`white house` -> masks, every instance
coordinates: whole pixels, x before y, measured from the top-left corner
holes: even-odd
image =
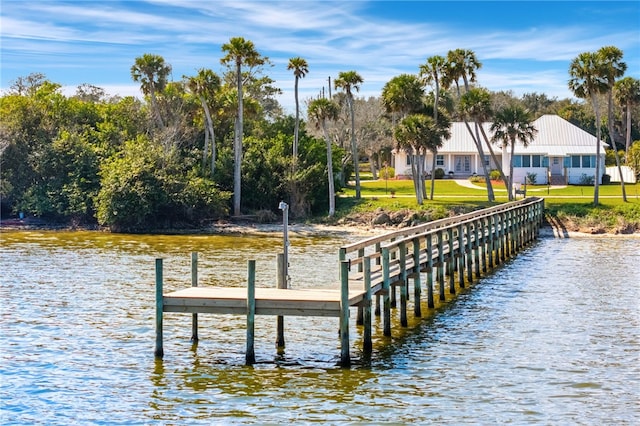
[[[514,183],[524,182],[529,173],[536,174],[536,184],[580,184],[587,177],[594,177],[596,166],[596,137],[556,115],[543,115],[532,123],[538,132],[534,139],[526,148],[520,143],[516,144],[514,155]],[[451,137],[445,141],[436,158],[436,167],[444,170],[446,175],[453,173],[454,178],[465,178],[474,174],[483,175],[482,161],[486,162],[489,170],[496,168],[484,139],[480,133],[485,158],[480,158],[474,142],[464,122],[453,122],[451,130]],[[411,158],[405,151],[394,151],[393,166],[399,176],[411,176]],[[505,173],[509,173],[510,147],[503,149],[500,143],[491,145]],[[605,150],[609,145],[601,141],[600,160],[600,171],[604,174]],[[430,152],[425,160],[425,170],[430,174],[433,158]],[[491,123],[483,123],[483,128],[488,138],[492,138]],[[475,135],[475,124],[468,123]]]

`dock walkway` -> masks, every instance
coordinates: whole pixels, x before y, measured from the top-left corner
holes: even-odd
[[[535,196],[465,214],[395,231],[341,247],[338,254],[340,265],[340,289],[324,289],[255,288],[255,261],[248,261],[248,288],[197,287],[197,254],[192,265],[192,286],[163,295],[162,259],[156,259],[156,357],[164,356],[162,325],[164,312],[193,313],[193,337],[197,340],[197,313],[247,315],[247,364],[255,362],[253,335],[254,315],[340,317],[341,365],[350,366],[349,341],[349,312],[351,307],[358,308],[357,323],[364,326],[363,346],[365,351],[371,351],[371,312],[375,295],[375,315],[383,315],[384,335],[391,336],[391,308],[400,305],[400,325],[407,326],[407,302],[409,298],[409,282],[413,279],[414,315],[419,318],[422,293],[426,290],[428,307],[433,308],[437,291],[438,300],[445,300],[445,290],[448,285],[450,294],[455,294],[456,280],[460,288],[485,274],[537,238],[538,232],[543,219],[544,200]],[[396,294],[399,289],[399,301]]]

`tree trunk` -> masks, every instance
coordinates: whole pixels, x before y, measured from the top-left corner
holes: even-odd
[[[355,175],[356,195],[356,199],[360,199],[361,197],[360,175],[359,172],[359,159],[356,141],[355,130],[354,102],[353,96],[349,96],[349,100],[351,119],[351,146],[354,168]]]
[[[623,201],[627,203],[627,199],[624,178],[622,172],[621,164],[617,148],[614,139],[613,116],[613,104],[612,91],[611,88],[608,92],[608,119],[607,117],[608,125],[609,135],[612,147],[614,151],[617,166],[620,177],[621,183],[621,189]]]
[[[236,68],[237,78],[238,106],[238,115],[235,126],[234,149],[234,216],[240,216],[241,212],[241,172],[242,150],[243,117],[243,98],[242,87],[241,64],[238,60]]]
[[[211,150],[212,154],[211,165],[211,176],[213,176],[215,168],[216,154],[216,148],[215,135],[213,123],[209,108],[204,97],[200,96],[200,100],[202,104],[205,115],[206,122],[211,140],[211,144],[212,148]],[[205,142],[205,155],[207,154],[208,146]],[[203,166],[204,169],[204,163]]]
[[[515,138],[511,140],[510,155],[509,170],[508,189],[509,199],[511,202],[514,198],[513,189],[514,178],[513,173],[514,166],[513,165],[513,161],[515,150],[515,142],[516,144]]]
[[[299,105],[298,84],[299,80],[297,76],[295,79],[295,100],[296,112],[294,133],[293,154],[293,161],[294,173],[297,165],[298,152],[299,134]]]
[[[435,175],[436,162],[437,158],[437,151],[433,151],[433,157],[431,173],[431,182],[430,195],[430,199],[433,200],[434,198]]]
[[[601,126],[600,113],[597,98],[594,92],[591,96],[593,106],[596,118],[596,166],[594,184],[594,200],[593,202],[596,207],[599,205],[599,183],[600,168],[601,132]]]
[[[495,197],[491,181],[489,172],[486,166],[484,159],[484,153],[481,145],[481,141],[474,134],[467,120],[463,119],[464,123],[476,146],[477,151],[482,161],[481,162],[486,183],[487,187],[488,201],[493,202],[495,201]],[[478,129],[476,123],[476,133],[478,133]]]
[[[501,178],[505,184],[506,186],[507,184],[507,178],[505,174],[504,173],[501,162],[498,162],[498,159],[493,149],[492,150],[492,145],[487,136],[485,130],[484,132],[484,128],[480,125],[480,129],[484,139],[486,143],[490,153],[491,157],[496,165],[496,167],[500,174]],[[484,161],[484,159],[481,160]]]
[[[334,181],[332,161],[332,151],[331,142],[327,132],[325,120],[323,119],[321,123],[327,147],[327,163],[328,175],[329,197],[329,216],[332,217],[335,215],[335,194]]]

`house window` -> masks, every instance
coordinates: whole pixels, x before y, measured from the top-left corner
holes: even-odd
[[[542,156],[542,167],[549,167],[549,157],[547,156]]]
[[[439,166],[444,167],[444,155],[436,155],[436,166]]]
[[[411,155],[407,154],[406,157],[406,165],[409,166],[412,164],[411,161],[411,157],[412,159]]]
[[[490,166],[490,156],[486,155],[484,157],[484,162],[486,166]]]
[[[522,167],[522,155],[514,155],[513,158],[513,163],[514,167],[518,167],[518,168]]]
[[[539,155],[532,155],[532,162],[531,160],[532,167],[537,167],[537,168],[541,167],[541,156]]]
[[[527,155],[523,155],[522,158],[522,166],[523,168],[527,168],[531,167],[531,156]]]
[[[558,157],[554,157],[553,160],[553,165],[556,165],[556,167],[559,163],[559,159]]]
[[[571,156],[571,167],[574,168],[580,168],[581,164],[581,156],[575,155],[573,156]]]
[[[585,168],[595,168],[595,156],[582,156],[582,167]]]

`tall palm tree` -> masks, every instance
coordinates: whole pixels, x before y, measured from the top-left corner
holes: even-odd
[[[394,116],[392,120],[395,125],[396,119],[396,114],[401,119],[410,113],[417,111],[422,108],[423,104],[424,91],[423,84],[417,76],[412,74],[403,74],[394,77],[388,82],[384,86],[382,90],[382,101],[386,111]]]
[[[299,133],[299,96],[298,87],[299,79],[305,77],[308,72],[308,64],[306,60],[300,57],[295,57],[290,59],[287,68],[288,70],[292,70],[295,78],[295,83],[294,87],[295,93],[295,102],[296,110],[294,134],[293,152],[294,164],[294,168],[298,155]]]
[[[209,139],[211,139],[211,154],[210,173],[212,176],[215,170],[216,152],[216,145],[213,119],[210,111],[209,104],[214,99],[216,92],[221,88],[221,81],[219,76],[210,69],[200,68],[196,76],[186,77],[188,89],[198,98],[202,106],[205,117],[205,144],[203,150],[202,165],[203,171],[206,167],[206,161],[209,149]]]
[[[616,79],[623,76],[627,68],[626,63],[622,62],[623,52],[615,46],[606,46],[599,49],[597,53],[603,66],[602,71],[603,77],[607,87],[608,112],[607,117],[609,136],[611,143],[611,147],[614,152],[616,163],[621,179],[620,178],[623,201],[627,201],[626,193],[620,160],[614,137],[613,94]]]
[[[243,132],[243,81],[242,66],[245,65],[250,68],[262,65],[268,60],[258,53],[252,41],[246,40],[242,37],[232,37],[229,42],[222,45],[222,51],[227,54],[219,61],[224,65],[233,64],[235,67],[238,105],[238,109],[235,126],[234,141],[234,215],[238,217],[241,213],[241,163],[243,155],[243,148],[242,144]]]
[[[316,126],[322,129],[323,135],[326,143],[327,157],[327,168],[329,192],[329,217],[335,216],[335,192],[333,168],[332,155],[332,144],[327,131],[327,121],[334,121],[338,118],[339,110],[339,106],[334,102],[325,98],[319,98],[310,102],[308,106],[308,118],[315,122]]]
[[[577,97],[584,99],[590,99],[593,107],[596,119],[596,168],[594,179],[594,205],[598,207],[599,201],[599,189],[601,174],[601,161],[600,156],[601,146],[601,123],[600,110],[598,100],[598,96],[607,90],[607,83],[603,80],[602,71],[603,66],[600,56],[593,52],[583,52],[573,59],[570,65],[569,70],[570,79],[568,83],[569,87]]]
[[[440,90],[441,84],[447,68],[447,60],[443,56],[435,55],[428,58],[427,59],[426,63],[420,66],[420,75],[424,80],[426,84],[433,84],[435,90],[434,99],[433,114],[436,126],[438,125],[439,117],[439,110]],[[435,184],[435,173],[438,149],[442,144],[439,146],[434,144],[435,150],[431,150],[433,154],[431,173],[431,180],[430,199],[433,201]],[[448,88],[445,80],[444,89]]]
[[[470,90],[470,83],[476,82],[476,71],[483,65],[477,59],[473,50],[457,49],[448,51],[447,58],[447,66],[444,80],[448,86],[455,83],[459,101],[461,98],[461,94],[459,80],[462,79],[466,93]],[[490,178],[489,171],[484,162],[484,151],[480,139],[476,136],[479,134],[478,123],[475,124],[475,134],[469,125],[467,119],[463,115],[463,121],[473,140],[482,163],[485,180],[487,187],[487,194],[489,203],[495,201],[495,197]]]
[[[360,86],[363,82],[363,78],[355,71],[348,71],[346,72],[340,72],[338,78],[334,80],[334,87],[337,89],[341,89],[345,92],[350,111],[351,127],[351,147],[355,173],[356,187],[356,199],[361,199],[360,176],[359,171],[358,150],[356,142],[355,127],[354,99],[353,95],[353,91],[359,91]]]
[[[614,96],[620,106],[622,106],[625,112],[625,127],[626,131],[625,140],[625,152],[628,154],[631,144],[632,110],[634,106],[640,104],[640,80],[630,77],[625,77],[614,84]]]
[[[164,123],[157,104],[156,93],[163,91],[167,84],[167,78],[171,71],[171,66],[165,63],[164,59],[161,55],[149,54],[148,53],[134,59],[136,60],[130,71],[133,81],[141,83],[141,89],[144,94],[149,96],[151,101],[152,112],[160,128],[165,128]]]
[[[393,133],[396,144],[396,149],[406,151],[412,158],[412,167],[415,171],[414,174],[421,175],[422,169],[419,159],[427,144],[429,128],[433,126],[433,122],[432,118],[423,114],[410,114],[401,120],[395,128]],[[422,179],[419,179],[416,186],[414,178],[414,185],[416,200],[419,205],[423,205],[423,190],[421,186]]]
[[[397,116],[401,119],[412,113],[417,112],[423,109],[424,87],[418,76],[411,74],[403,74],[394,77],[384,85],[382,92],[382,101],[385,108],[392,116],[392,125],[394,128],[397,124]],[[422,178],[417,175],[415,158],[411,163],[414,188],[417,192],[421,184],[417,181]],[[413,155],[409,151],[407,155]]]
[[[476,131],[481,133],[496,167],[500,174],[500,176],[506,186],[508,183],[502,164],[498,159],[493,149],[491,142],[488,137],[482,124],[492,119],[493,113],[491,103],[491,95],[488,90],[481,88],[472,88],[461,96],[459,107],[460,112],[462,116],[470,118],[476,125]],[[506,146],[504,146],[503,153],[503,158],[506,157]],[[480,135],[476,133],[476,138],[480,141]],[[484,158],[482,158],[483,163],[483,167],[487,167],[484,163]]]
[[[537,130],[531,123],[532,119],[530,112],[518,104],[514,104],[504,107],[496,112],[491,128],[493,132],[493,140],[502,142],[503,146],[510,145],[510,153],[509,172],[507,188],[509,200],[513,200],[513,165],[515,146],[519,140],[525,148],[534,140]]]

